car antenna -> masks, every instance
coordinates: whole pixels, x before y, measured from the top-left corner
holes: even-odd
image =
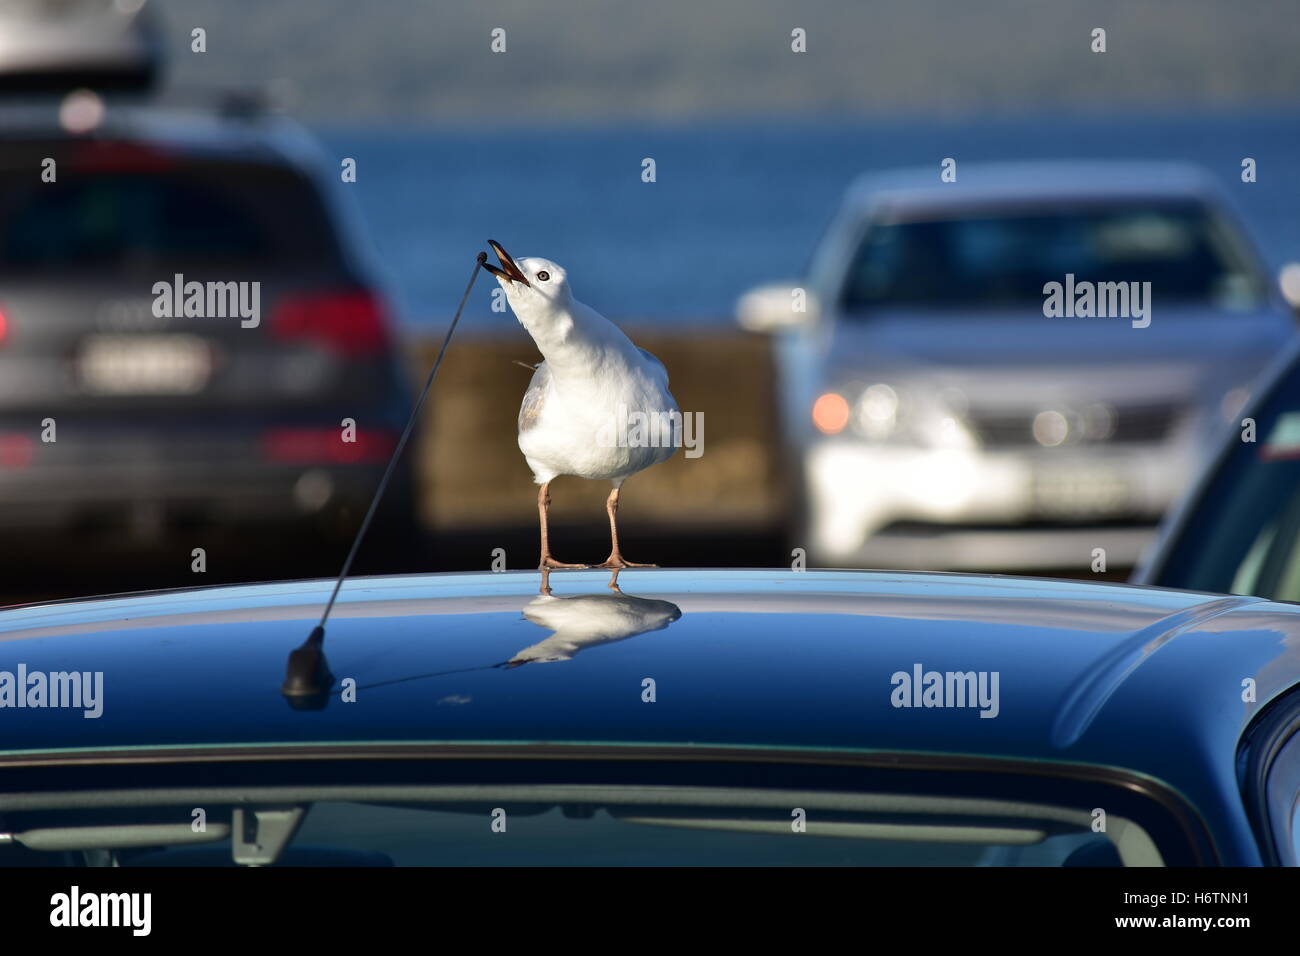
[[[319,622],[304,643],[289,654],[285,679],[280,690],[295,709],[319,709],[325,706],[334,678],[329,669],[323,651],[326,623],[384,492],[409,439],[438,371],[477,277],[487,259],[485,251],[476,256],[475,266],[434,363],[357,532]]]

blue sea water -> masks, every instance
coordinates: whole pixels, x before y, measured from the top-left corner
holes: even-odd
[[[317,129],[330,155],[357,159],[358,181],[342,187],[352,190],[390,277],[402,320],[414,328],[444,322],[459,298],[475,254],[493,237],[516,255],[542,255],[565,265],[577,296],[611,317],[688,325],[728,322],[737,295],[758,282],[801,277],[812,249],[847,185],[862,172],[898,166],[932,165],[937,172],[944,156],[963,162],[1046,159],[1168,159],[1198,162],[1222,181],[1273,268],[1300,256],[1300,114],[1103,115],[925,121],[839,121],[596,126],[541,126],[501,114],[508,126],[479,129]],[[483,329],[504,318],[489,311],[489,283],[480,282],[466,312],[466,323]],[[1259,181],[1241,183],[1242,157],[1255,158]],[[642,182],[642,159],[656,162],[656,182]]]

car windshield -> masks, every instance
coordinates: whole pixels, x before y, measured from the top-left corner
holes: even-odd
[[[307,263],[331,258],[329,226],[312,188],[294,173],[260,165],[203,163],[159,170],[68,169],[51,185],[25,173],[0,172],[0,274],[11,276],[65,274],[78,271],[153,271],[201,266],[243,266],[268,263]]]
[[[1197,303],[1218,308],[1243,310],[1257,307],[1265,295],[1262,279],[1235,233],[1201,203],[1175,203],[1000,211],[959,217],[918,215],[883,221],[869,228],[854,257],[843,292],[842,307],[848,314],[881,308],[1042,308],[1046,283],[1064,283],[1069,273],[1079,282],[1150,282],[1152,299],[1167,302]]]
[[[1270,395],[1245,423],[1234,426],[1241,440],[1234,441],[1228,455],[1201,493],[1176,538],[1171,541],[1165,561],[1154,583],[1174,587],[1266,597],[1300,603],[1300,367],[1294,362]]]

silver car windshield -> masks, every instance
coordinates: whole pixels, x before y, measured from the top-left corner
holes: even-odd
[[[1030,207],[993,211],[981,210],[966,216],[912,214],[887,218],[869,228],[858,247],[843,289],[841,306],[848,315],[883,308],[1042,308],[1045,283],[1062,282],[1068,273],[1081,282],[1151,282],[1151,294],[1159,299],[1236,310],[1256,309],[1265,297],[1263,278],[1235,232],[1201,203],[1098,205],[1046,209]]]

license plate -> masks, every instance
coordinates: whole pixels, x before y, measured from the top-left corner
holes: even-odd
[[[76,363],[78,379],[83,391],[100,394],[191,394],[202,390],[208,381],[211,370],[211,355],[208,343],[200,337],[189,335],[142,336],[126,335],[89,336],[83,343]]]
[[[1062,518],[1081,518],[1120,514],[1130,510],[1133,498],[1133,489],[1129,480],[1117,469],[1086,467],[1076,468],[1048,468],[1035,471],[1032,484],[1034,511],[1042,516]]]

